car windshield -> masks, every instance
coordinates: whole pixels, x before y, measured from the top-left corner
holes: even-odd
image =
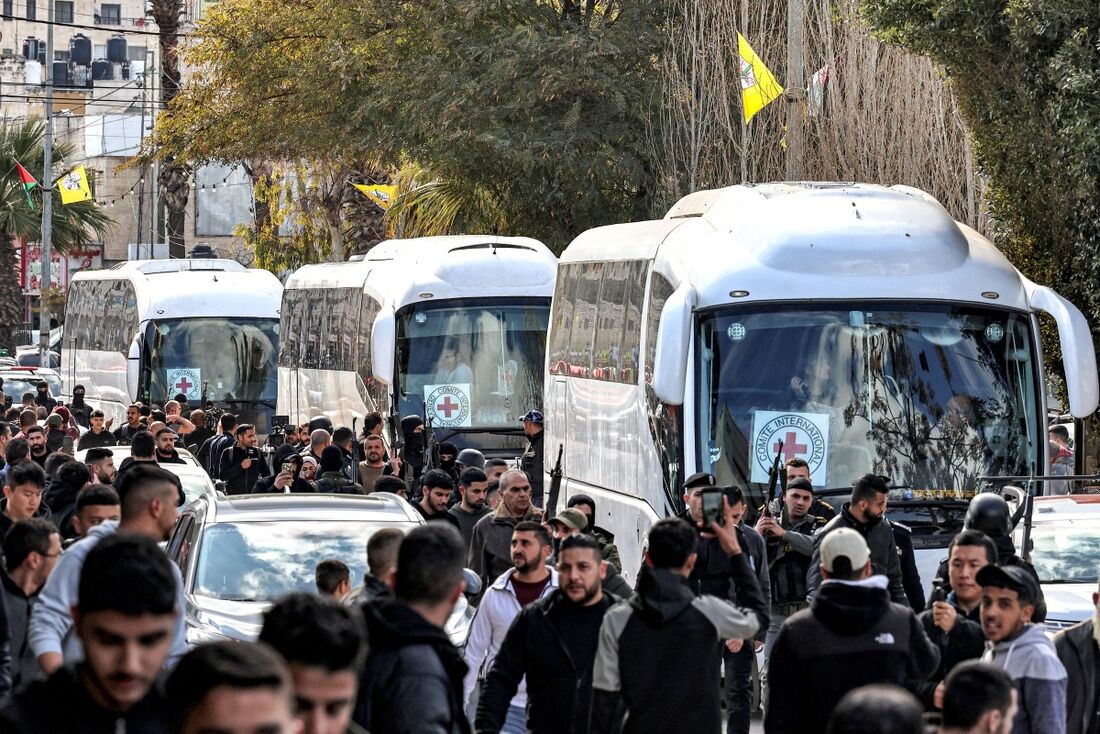
[[[1035,523],[1031,534],[1032,552],[1030,558],[1042,582],[1076,582],[1096,584],[1100,564],[1100,517],[1084,519],[1068,519],[1051,522]]]
[[[839,307],[727,310],[702,316],[697,340],[699,464],[716,474],[720,483],[740,486],[756,500],[762,497],[775,456],[804,459],[809,465],[814,486],[825,489],[850,488],[853,479],[868,472],[887,476],[909,499],[960,498],[978,490],[981,476],[1026,474],[1038,453],[1036,438],[1041,431],[1036,400],[1037,372],[1028,316],[1017,313],[969,307],[886,303]]]
[[[193,589],[195,594],[226,600],[255,601],[270,601],[293,592],[315,593],[315,568],[321,560],[340,559],[350,567],[353,585],[358,585],[366,572],[366,547],[369,537],[379,529],[401,525],[372,522],[303,520],[271,522],[221,522],[209,526],[203,534]]]
[[[279,321],[274,319],[192,318],[152,322],[146,342],[146,374],[148,395],[151,402],[162,403],[183,392],[196,405],[206,389],[206,399],[218,401],[273,401],[277,398],[276,379],[276,364]]]
[[[424,415],[426,409],[436,427],[461,428],[519,428],[518,419],[528,411],[541,405],[542,379],[550,299],[495,299],[486,303],[464,302],[460,305],[419,304],[402,312],[398,325],[398,379],[401,415]]]
[[[53,375],[44,374],[33,377],[17,374],[3,376],[3,393],[12,399],[13,404],[20,404],[24,394],[29,393],[37,395],[37,384],[42,381],[46,382],[49,387],[51,395],[56,398],[60,395],[61,389],[60,379]]]

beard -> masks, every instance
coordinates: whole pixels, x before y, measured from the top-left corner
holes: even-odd
[[[575,601],[570,597],[566,596],[570,602],[582,606],[586,605],[600,593],[602,586],[602,582],[598,578],[593,586],[584,587],[584,596],[580,599]],[[570,588],[577,588],[571,585]]]

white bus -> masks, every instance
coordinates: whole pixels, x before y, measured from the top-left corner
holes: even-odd
[[[547,458],[564,446],[562,498],[583,492],[596,498],[598,523],[614,533],[629,578],[639,566],[648,529],[657,519],[683,512],[682,482],[695,471],[714,472],[720,484],[739,486],[755,508],[764,502],[769,468],[782,440],[782,457],[807,460],[815,489],[832,490],[843,503],[855,477],[871,472],[889,476],[898,489],[891,495],[890,516],[913,523],[916,548],[945,548],[947,520],[961,521],[968,499],[987,476],[1036,476],[1046,472],[1045,384],[1037,313],[1052,315],[1060,338],[1071,410],[1076,417],[1093,413],[1098,397],[1096,361],[1088,325],[1079,310],[1052,290],[1026,280],[987,239],[953,220],[931,196],[907,187],[806,183],[738,186],[688,195],[661,220],[599,227],[578,236],[561,256],[551,316],[545,389]]]
[[[185,394],[194,408],[205,398],[267,434],[275,405],[281,284],[271,272],[246,268],[233,260],[208,259],[126,261],[106,270],[79,272],[72,280],[68,293],[62,365],[67,400],[76,384],[85,386],[87,403],[104,411],[117,428],[125,422],[125,407],[136,401],[159,407],[179,393]]]
[[[371,249],[361,261],[303,266],[288,279],[283,297],[278,412],[300,422],[324,414],[337,426],[348,426],[372,412],[431,418],[436,440],[483,449],[488,455],[514,457],[524,445],[519,417],[541,405],[547,322],[557,260],[541,242],[523,237],[456,236],[384,241]]]

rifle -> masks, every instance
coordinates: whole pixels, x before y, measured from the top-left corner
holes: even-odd
[[[550,474],[551,480],[545,511],[545,517],[553,517],[556,513],[556,507],[563,473],[562,468],[563,448],[563,444],[559,444],[559,450],[555,464]]]
[[[432,423],[432,418],[427,410],[426,403],[422,403],[425,418],[424,429],[425,452],[424,471],[426,472],[437,467],[439,462]]]
[[[392,446],[395,456],[400,459],[401,465],[401,478],[405,483],[407,487],[411,478],[409,464],[406,460],[405,451],[405,442],[400,420],[396,411],[396,407],[393,407],[389,415],[390,432],[392,439]]]
[[[769,482],[763,510],[763,516],[772,518],[771,503],[775,497],[777,485],[780,483],[780,477],[782,457],[783,441],[779,440],[777,446],[777,450],[773,464],[769,472]]]

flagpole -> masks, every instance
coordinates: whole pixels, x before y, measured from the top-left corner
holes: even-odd
[[[53,136],[53,86],[54,34],[55,4],[53,0],[47,0],[48,16],[46,47],[45,90],[45,129],[44,138],[42,190],[42,217],[41,232],[42,274],[40,290],[40,367],[50,367],[49,354],[50,321],[46,295],[51,283],[52,239],[52,170]]]
[[[749,131],[748,124],[745,119],[744,108],[745,105],[743,92],[739,97],[743,108],[741,118],[741,146],[740,165],[741,183],[745,185],[748,181],[748,152],[750,148],[748,139]],[[741,0],[740,4],[740,16],[738,26],[738,30],[742,36],[747,37],[748,12],[747,11],[748,0]]]

